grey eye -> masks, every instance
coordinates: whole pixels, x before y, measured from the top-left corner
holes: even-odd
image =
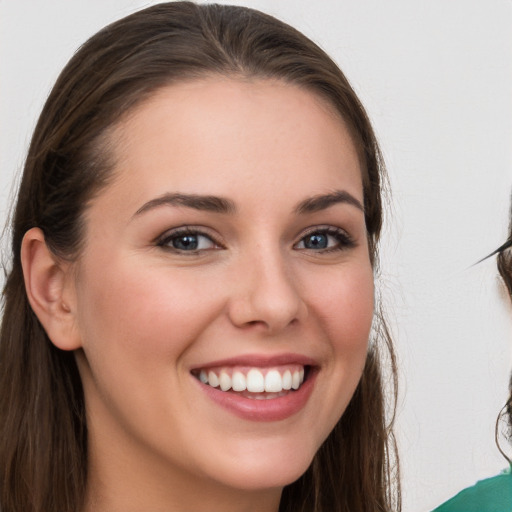
[[[177,232],[171,233],[159,242],[159,246],[180,252],[191,252],[212,249],[219,246],[207,235],[197,232],[185,231],[187,232],[180,231],[182,232]]]
[[[300,239],[294,248],[299,249],[313,251],[320,251],[327,252],[337,250],[341,250],[354,247],[354,241],[345,231],[339,228],[330,227],[311,231]]]
[[[302,242],[305,249],[326,249],[329,245],[329,236],[324,233],[314,233],[303,238]]]
[[[188,235],[182,235],[178,237],[173,238],[171,242],[173,247],[176,249],[185,251],[190,250],[197,250],[199,245],[199,236],[187,234]]]

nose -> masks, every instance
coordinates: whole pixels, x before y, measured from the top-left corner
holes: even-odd
[[[229,308],[229,316],[232,323],[236,326],[241,328],[254,327],[258,326],[270,334],[278,332],[290,325],[298,323],[307,317],[307,307],[300,292],[300,288],[291,266],[276,250],[272,255],[269,250],[266,254],[259,253],[257,257],[246,258],[233,281],[233,292],[230,299]]]

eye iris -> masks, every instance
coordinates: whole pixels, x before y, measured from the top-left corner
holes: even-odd
[[[180,250],[196,250],[198,247],[198,239],[196,235],[183,235],[174,239],[172,242],[173,247]]]
[[[328,247],[328,240],[327,235],[318,233],[307,236],[304,242],[305,247],[309,249],[324,249]]]

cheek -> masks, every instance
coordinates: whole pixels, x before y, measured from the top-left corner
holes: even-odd
[[[126,358],[136,355],[139,363],[157,357],[176,359],[194,340],[222,307],[222,299],[216,286],[209,286],[209,282],[191,272],[172,272],[165,270],[118,263],[110,268],[104,267],[103,272],[89,273],[95,277],[84,276],[86,284],[81,294],[81,329],[84,334],[84,348],[101,352],[116,351],[119,358]]]
[[[349,354],[365,354],[374,312],[374,285],[372,268],[369,263],[365,265],[355,265],[349,269],[342,269],[331,275],[326,275],[322,280],[316,279],[311,294],[310,308],[314,310],[330,340],[333,350],[342,350],[346,359]]]
[[[315,421],[310,430],[317,435],[313,439],[316,449],[323,442],[345,411],[359,382],[365,365],[374,309],[374,290],[373,271],[370,264],[362,261],[318,274],[309,288],[309,311],[315,330],[313,334],[326,348],[326,356],[322,363],[322,368],[318,382],[321,399],[313,416]]]

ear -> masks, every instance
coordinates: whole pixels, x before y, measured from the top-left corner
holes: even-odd
[[[75,289],[71,264],[57,258],[46,244],[43,232],[38,228],[31,228],[24,236],[21,249],[21,259],[27,296],[31,306],[53,344],[63,350],[74,350],[81,347],[81,342],[76,322]]]

